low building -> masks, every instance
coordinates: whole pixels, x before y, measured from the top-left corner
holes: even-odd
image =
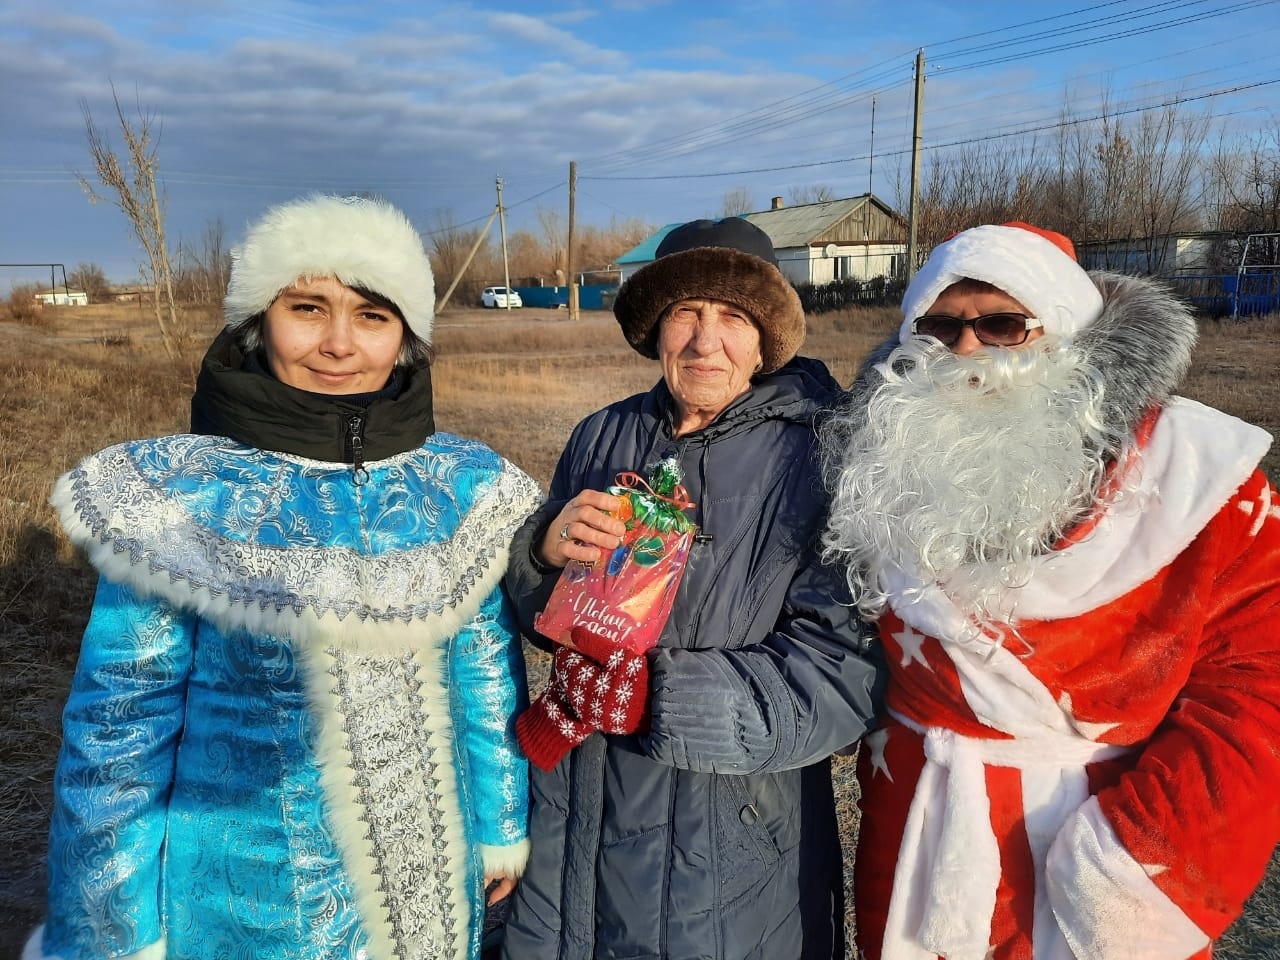
[[[764,231],[773,243],[781,272],[795,285],[808,284],[821,285],[845,279],[867,280],[878,277],[896,277],[905,269],[907,221],[869,193],[856,197],[785,207],[781,197],[775,197],[769,210],[746,214],[742,217]],[[655,251],[667,234],[680,224],[668,224],[620,257],[617,262],[624,281],[655,258]]]
[[[115,302],[126,303],[151,303],[154,298],[154,288],[142,286],[118,286],[112,288],[111,297]]]
[[[1078,256],[1085,269],[1167,277],[1210,272],[1216,269],[1213,265],[1225,234],[1214,232],[1157,235],[1150,237],[1078,242],[1076,246]]]
[[[65,288],[54,288],[38,292],[34,295],[34,299],[42,306],[83,306],[88,305],[88,294],[84,291]]]

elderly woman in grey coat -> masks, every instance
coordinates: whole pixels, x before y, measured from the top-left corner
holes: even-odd
[[[569,561],[596,562],[619,544],[624,526],[606,514],[618,501],[604,491],[620,471],[646,472],[660,460],[678,459],[699,528],[669,621],[649,654],[615,655],[589,647],[572,655],[574,683],[587,671],[592,686],[612,708],[594,712],[573,696],[561,647],[546,691],[518,722],[520,740],[533,762],[532,857],[512,905],[504,949],[509,960],[549,958],[828,958],[844,956],[841,862],[828,756],[867,731],[878,703],[882,673],[879,653],[849,605],[843,576],[818,562],[813,546],[824,519],[825,498],[815,459],[814,417],[840,390],[822,363],[798,356],[805,322],[796,292],[781,274],[768,236],[742,218],[686,223],[667,234],[655,259],[622,286],[614,311],[630,345],[661,364],[662,379],[649,391],[603,408],[577,426],[559,462],[547,502],[518,532],[506,581],[526,636],[550,648],[532,624]]]

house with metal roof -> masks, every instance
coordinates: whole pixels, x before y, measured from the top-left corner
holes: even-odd
[[[782,273],[794,284],[825,284],[837,280],[897,276],[905,269],[907,242],[907,220],[869,193],[856,197],[785,207],[781,197],[774,197],[770,209],[742,215],[770,236]],[[680,224],[668,224],[616,260],[624,281],[654,258],[657,247],[670,231]]]

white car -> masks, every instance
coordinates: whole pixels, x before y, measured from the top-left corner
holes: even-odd
[[[503,286],[492,286],[484,289],[481,296],[481,303],[484,308],[522,308],[522,301],[518,292],[510,290]]]

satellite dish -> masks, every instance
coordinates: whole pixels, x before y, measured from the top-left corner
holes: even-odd
[[[834,243],[828,243],[823,249],[823,253],[825,257],[830,258],[834,257],[838,250],[838,246]]]

